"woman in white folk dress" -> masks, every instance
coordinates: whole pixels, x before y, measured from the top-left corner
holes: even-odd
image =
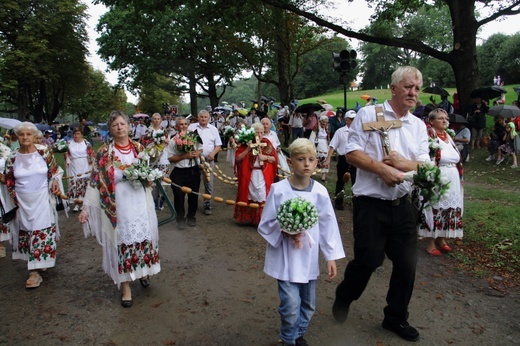
[[[13,252],[12,259],[26,260],[29,273],[29,277],[26,282],[26,288],[38,288],[42,281],[41,272],[55,266],[56,260],[57,241],[59,240],[59,229],[56,208],[56,194],[60,194],[62,190],[61,179],[64,171],[58,165],[53,154],[52,149],[47,146],[34,143],[38,130],[35,125],[29,122],[22,122],[13,129],[18,138],[20,147],[12,152],[6,161],[5,174],[0,174],[0,181],[6,184],[12,203],[18,207],[15,219],[10,222],[11,239]]]
[[[89,142],[84,138],[80,127],[73,128],[73,139],[68,142],[68,150],[65,154],[66,168],[66,173],[68,177],[68,192],[69,204],[71,205],[75,204],[73,211],[79,211],[80,206],[83,202],[83,198],[85,194],[88,183],[90,180],[90,172],[95,154],[93,149]]]
[[[113,140],[109,143],[102,145],[98,151],[95,159],[91,177],[91,182],[88,186],[79,220],[83,225],[85,235],[95,235],[103,249],[103,269],[121,289],[121,305],[126,308],[131,307],[133,302],[130,283],[138,278],[144,289],[150,285],[149,277],[160,272],[160,265],[158,241],[158,225],[150,186],[134,185],[131,181],[124,179],[122,168],[132,164],[145,149],[140,143],[132,141],[129,137],[129,119],[123,112],[115,111],[109,116],[108,125]]]

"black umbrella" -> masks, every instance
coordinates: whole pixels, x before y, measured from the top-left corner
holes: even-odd
[[[490,108],[487,114],[491,116],[501,115],[505,118],[513,118],[517,116],[520,116],[520,108],[516,106],[508,105],[500,105],[498,106],[494,106]]]
[[[438,86],[434,86],[432,87],[427,87],[423,89],[424,94],[425,93],[438,95],[443,96],[448,96],[450,95],[448,91]]]
[[[518,94],[520,94],[520,86],[518,87],[513,87],[513,90]]]
[[[267,97],[263,96],[261,96],[261,100],[265,102],[269,102],[269,99]]]
[[[251,99],[249,101],[253,103],[257,103],[259,101]]]
[[[449,118],[449,122],[452,123],[467,124],[468,122],[466,119],[466,118],[461,115],[453,113],[449,113],[451,114],[448,114]]]
[[[295,112],[300,113],[307,113],[310,111],[318,111],[324,108],[323,107],[321,104],[317,103],[308,103],[298,106],[295,110]]]
[[[270,101],[276,102],[276,99],[275,98],[271,96],[270,98],[269,96]]]
[[[504,93],[508,93],[506,89],[500,86],[492,86],[488,87],[481,87],[473,90],[470,94],[470,98],[474,98],[479,97],[485,100],[488,100],[499,97]]]

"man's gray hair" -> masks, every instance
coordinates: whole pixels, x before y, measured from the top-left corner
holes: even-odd
[[[401,66],[394,71],[391,77],[391,85],[398,85],[403,79],[405,74],[406,75],[412,75],[417,78],[421,80],[421,85],[422,87],[423,76],[422,78],[422,73],[416,68],[412,66]]]

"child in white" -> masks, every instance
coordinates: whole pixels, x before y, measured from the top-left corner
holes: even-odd
[[[280,337],[285,345],[305,344],[304,336],[315,309],[315,291],[316,281],[319,274],[319,248],[327,261],[328,275],[331,280],[337,275],[336,260],[345,257],[338,225],[329,195],[325,187],[310,178],[317,165],[317,157],[315,145],[307,139],[300,138],[294,141],[289,148],[290,156],[288,162],[292,169],[293,175],[289,178],[272,185],[265,204],[261,220],[258,227],[258,233],[268,241],[264,270],[265,273],[278,280],[278,288],[280,299],[279,311],[281,318],[281,326]],[[319,214],[319,219],[316,225],[305,232],[294,235],[290,235],[282,231],[276,217],[279,206],[285,201],[299,196],[307,200],[317,207]]]

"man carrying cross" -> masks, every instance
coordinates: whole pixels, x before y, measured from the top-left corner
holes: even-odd
[[[393,96],[381,105],[364,107],[360,109],[351,127],[351,132],[346,151],[347,162],[357,167],[357,178],[353,188],[354,259],[348,263],[343,280],[336,289],[336,298],[332,308],[334,317],[339,322],[346,321],[351,303],[361,296],[374,270],[382,265],[385,255],[393,262],[393,268],[386,299],[387,305],[384,309],[383,327],[398,334],[402,338],[409,341],[416,341],[419,337],[418,331],[408,324],[408,305],[411,298],[414,284],[417,258],[417,244],[416,223],[418,214],[408,197],[412,190],[410,183],[403,181],[403,173],[414,170],[422,163],[429,160],[428,137],[425,124],[409,112],[415,106],[422,83],[422,73],[414,67],[407,66],[398,68],[392,75],[390,90]]]

